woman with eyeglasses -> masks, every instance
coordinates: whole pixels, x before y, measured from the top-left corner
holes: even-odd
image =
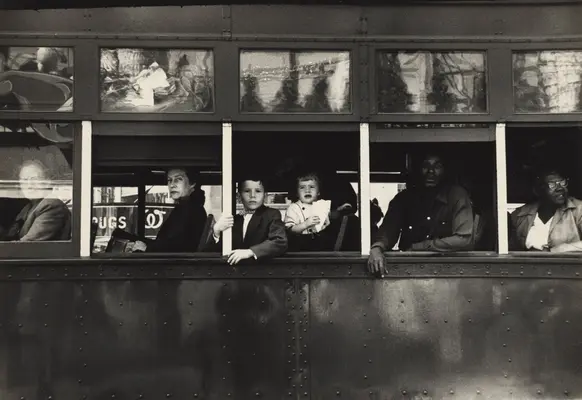
[[[516,209],[511,215],[510,240],[510,249],[517,251],[545,251],[558,253],[565,252],[582,251],[582,201],[570,196],[568,192],[568,178],[563,174],[554,168],[545,170],[538,174],[535,181],[534,192],[538,200]]]

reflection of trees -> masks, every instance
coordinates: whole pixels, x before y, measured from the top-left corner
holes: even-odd
[[[515,111],[524,113],[531,112],[545,112],[549,111],[549,97],[544,90],[544,79],[537,65],[532,66],[528,66],[526,62],[526,54],[518,54],[514,55],[513,69],[514,81],[514,97]],[[537,81],[537,85],[533,85],[529,83],[526,77],[527,73],[535,75]]]
[[[311,112],[331,112],[331,108],[327,94],[329,85],[328,82],[328,77],[325,75],[320,75],[313,80],[313,85],[312,90],[310,94],[306,96],[305,101],[305,107],[306,111]]]
[[[282,81],[281,88],[278,90],[272,103],[273,105],[272,112],[293,112],[300,111],[303,109],[298,102],[299,95],[298,92],[298,79],[292,75],[296,75],[292,73]]]
[[[427,99],[429,103],[435,105],[435,112],[440,113],[452,113],[456,111],[455,96],[449,92],[449,86],[447,81],[446,72],[441,62],[438,57],[434,56],[432,58],[433,75],[431,81],[432,87],[432,91],[428,94]]]
[[[257,78],[247,73],[243,79],[243,94],[241,98],[240,105],[240,110],[244,112],[263,112],[264,108],[261,102],[257,91],[258,89],[258,82]]]
[[[484,71],[477,65],[473,61],[466,59],[462,53],[441,53],[437,55],[433,55],[433,67],[432,90],[428,97],[429,101],[436,106],[435,112],[447,113],[460,112],[485,112],[487,108],[486,99],[486,84]],[[472,90],[467,87],[465,76],[472,76]],[[448,92],[450,88],[453,92]]]
[[[379,112],[388,113],[409,112],[409,107],[412,103],[412,96],[408,91],[408,87],[402,78],[402,71],[399,59],[397,53],[385,53],[380,55],[379,59],[378,78],[378,108]]]

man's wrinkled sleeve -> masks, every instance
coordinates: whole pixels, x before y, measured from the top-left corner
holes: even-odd
[[[383,252],[392,249],[396,244],[400,236],[402,223],[401,225],[405,204],[405,196],[403,191],[395,196],[393,200],[389,204],[387,212],[372,244],[372,248],[376,247],[381,249]]]
[[[452,235],[447,237],[423,241],[412,245],[411,250],[417,251],[451,252],[456,251],[471,250],[473,246],[473,228],[474,222],[472,205],[468,193],[461,187],[456,186],[452,188],[448,197],[448,201],[451,208],[452,219],[451,223],[452,227]]]

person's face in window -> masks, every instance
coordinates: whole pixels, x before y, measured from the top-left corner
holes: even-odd
[[[21,169],[19,175],[21,190],[25,198],[30,199],[39,199],[47,197],[50,191],[50,186],[47,181],[47,175],[45,169],[40,165],[33,163],[25,164]]]
[[[239,192],[240,197],[244,207],[247,210],[253,211],[262,206],[264,202],[265,195],[265,191],[263,185],[260,181],[252,181],[248,180],[243,182],[242,186]]]
[[[191,194],[194,189],[195,183],[191,183],[188,178],[185,171],[180,169],[173,169],[168,172],[167,177],[168,188],[170,196],[173,200],[178,200],[182,198],[187,197]]]
[[[319,192],[319,185],[317,181],[313,179],[307,179],[305,180],[299,180],[298,185],[298,196],[301,202],[308,204],[312,204],[314,201],[318,200]]]
[[[444,167],[441,158],[437,156],[429,156],[424,159],[421,170],[423,181],[425,187],[434,187],[438,186],[441,182],[444,176]]]
[[[560,206],[565,204],[567,200],[568,194],[568,180],[561,175],[557,173],[552,173],[545,176],[542,181],[542,189],[541,187],[542,200]]]

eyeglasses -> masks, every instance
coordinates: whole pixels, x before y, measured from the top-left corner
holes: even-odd
[[[564,188],[568,187],[568,183],[569,183],[568,179],[561,179],[563,180],[556,181],[552,181],[547,183],[548,188],[552,190],[556,189],[558,186],[558,185]]]

